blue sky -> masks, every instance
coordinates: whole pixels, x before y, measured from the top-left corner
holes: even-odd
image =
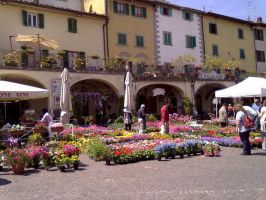
[[[263,22],[266,23],[266,0],[167,0],[171,3],[172,3],[183,6],[197,9],[202,10],[205,8],[205,11],[209,11],[229,16],[233,17],[247,20],[249,15],[252,21],[256,20],[257,17],[260,16],[263,18]]]

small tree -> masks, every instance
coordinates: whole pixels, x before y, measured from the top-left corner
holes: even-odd
[[[194,56],[190,54],[186,54],[182,56],[179,56],[174,60],[172,64],[175,66],[180,67],[184,67],[186,65],[191,65],[196,63],[197,62],[197,58]]]
[[[184,114],[187,115],[192,115],[193,109],[193,105],[191,101],[188,97],[183,97],[182,101],[183,103]]]
[[[233,69],[237,68],[240,63],[238,60],[232,59],[233,60],[228,60],[225,64],[225,66],[224,64],[225,69]]]
[[[213,69],[211,68],[217,69],[221,69],[223,65],[223,61],[220,57],[214,56],[209,56],[207,55],[205,59],[205,61],[204,65],[206,69]]]

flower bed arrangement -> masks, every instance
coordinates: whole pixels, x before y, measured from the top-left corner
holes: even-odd
[[[208,142],[204,145],[203,149],[204,153],[204,155],[207,157],[219,156],[221,150],[219,144],[215,142]]]

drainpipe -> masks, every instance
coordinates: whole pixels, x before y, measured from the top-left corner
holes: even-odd
[[[105,60],[108,56],[109,58],[109,53],[108,38],[108,26],[107,26],[109,22],[109,20],[110,19],[106,18],[105,23],[103,25],[103,37],[104,53],[104,58]]]
[[[202,44],[203,58],[204,60],[203,61],[205,62],[205,51],[206,53],[205,46],[205,41],[204,32],[203,15],[201,15],[201,23],[202,37]]]
[[[253,32],[253,36],[254,40],[253,39],[254,43],[255,53],[254,51],[255,55],[255,60],[256,66],[255,64],[256,72],[257,73],[258,73],[258,69],[256,68],[258,68],[257,64],[258,66],[257,62],[257,58],[256,49],[257,51],[256,46],[256,42],[254,30],[256,28],[254,25],[252,28]]]

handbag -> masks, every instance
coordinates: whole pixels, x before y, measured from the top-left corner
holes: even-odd
[[[248,129],[254,127],[254,124],[252,118],[246,114],[245,115],[243,118],[243,126]]]

